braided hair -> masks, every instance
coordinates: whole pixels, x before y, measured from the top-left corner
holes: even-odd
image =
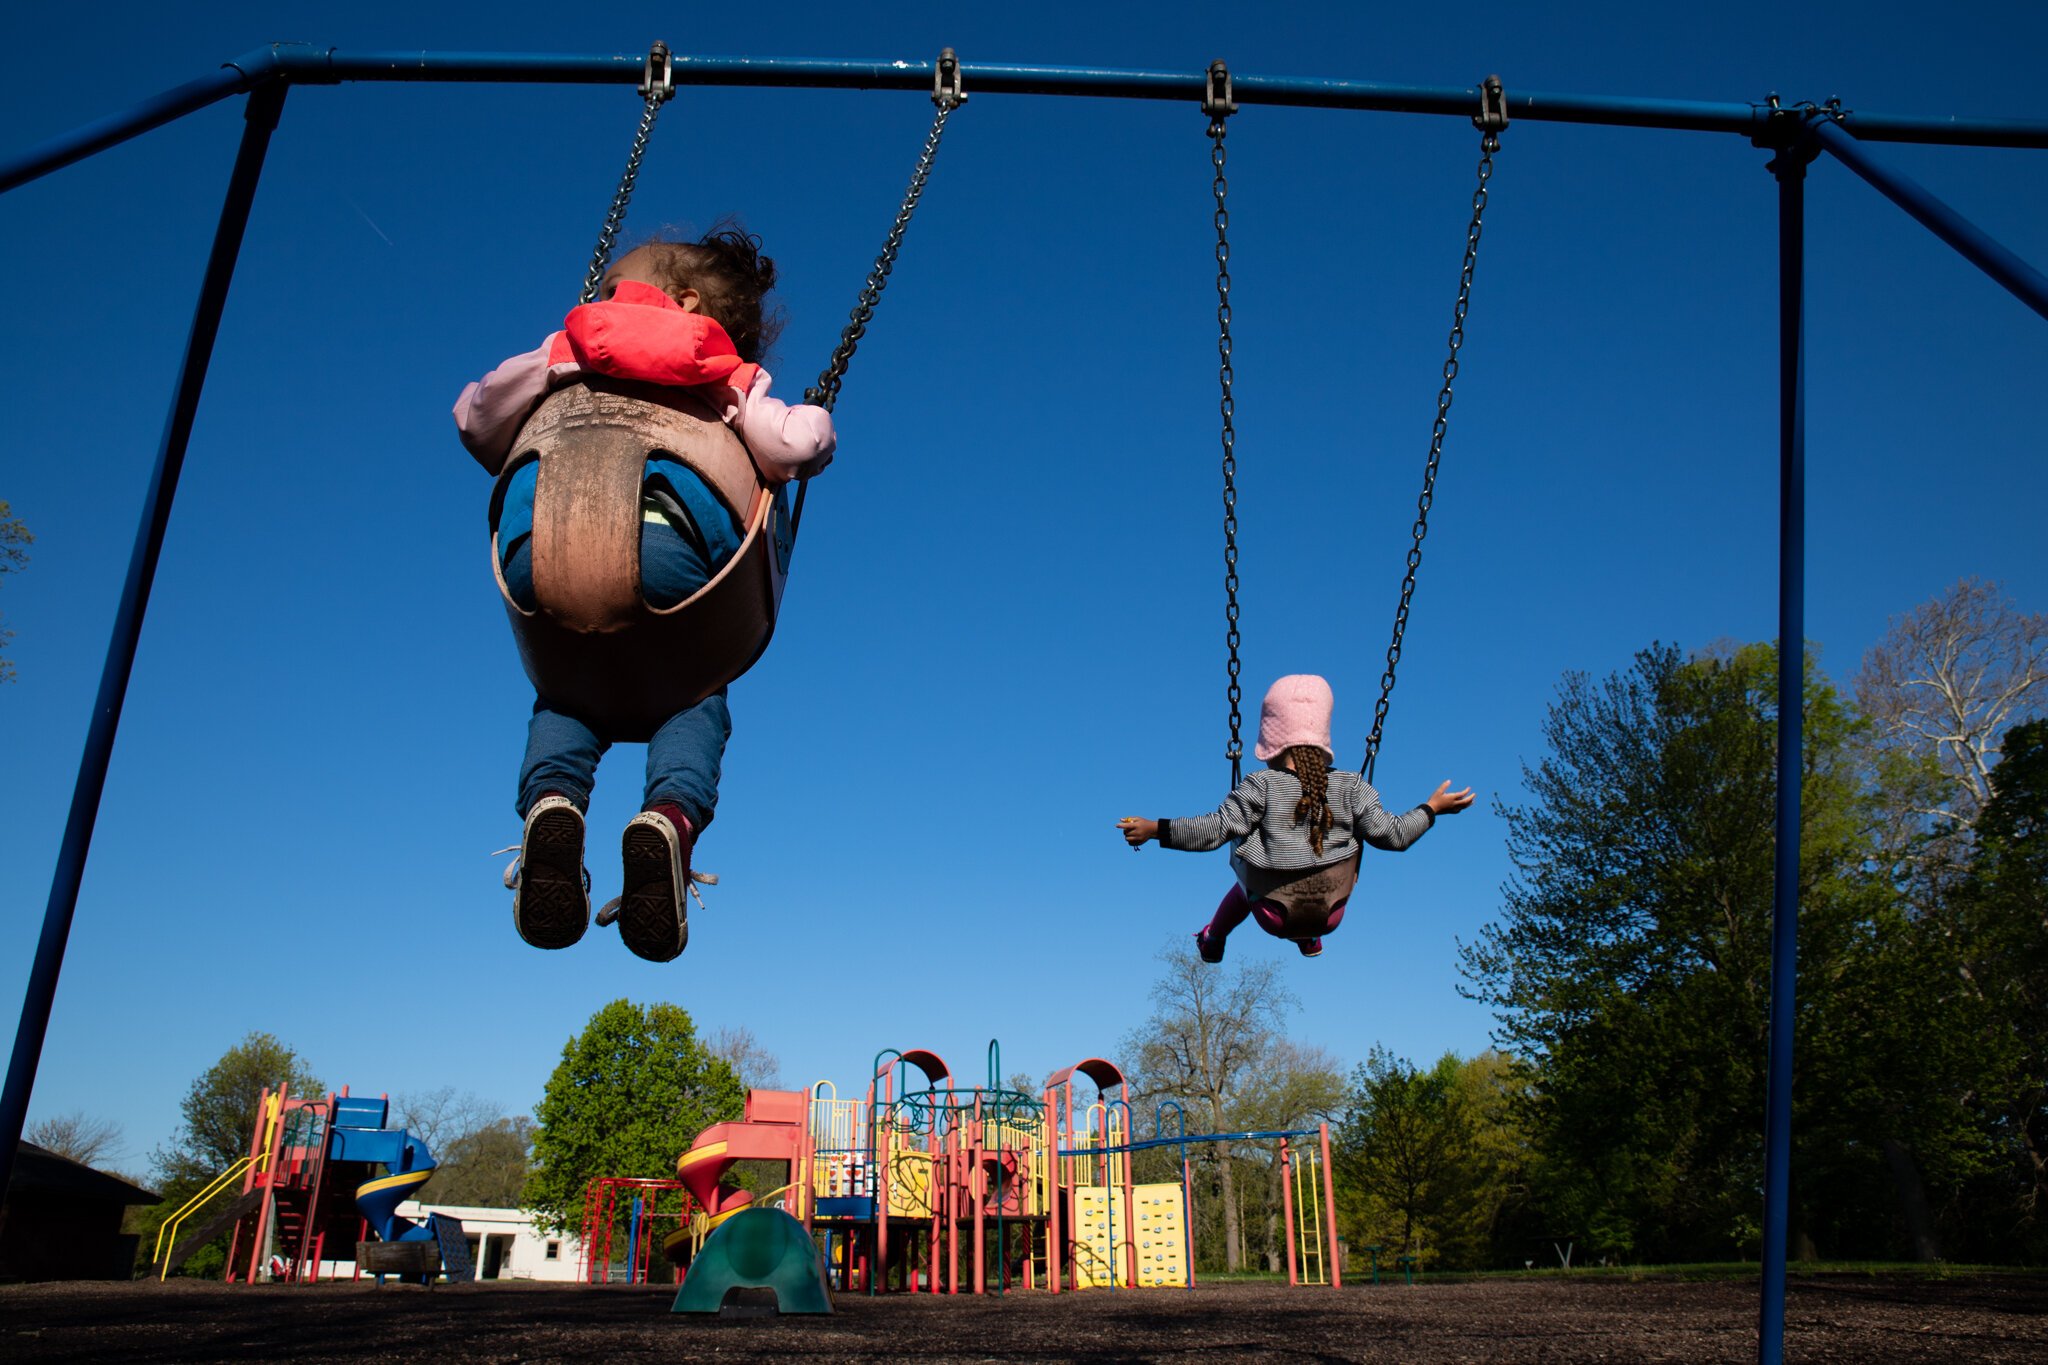
[[[1315,856],[1322,856],[1325,836],[1332,826],[1333,818],[1327,804],[1329,757],[1320,747],[1313,745],[1296,745],[1286,751],[1302,790],[1294,812],[1294,823],[1308,822],[1310,843]]]

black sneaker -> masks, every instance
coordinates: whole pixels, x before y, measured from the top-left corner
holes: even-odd
[[[1199,956],[1203,962],[1211,964],[1220,964],[1224,959],[1225,942],[1221,937],[1213,938],[1206,926],[1194,935]]]
[[[645,960],[667,962],[681,955],[688,943],[687,898],[693,837],[687,821],[678,808],[671,805],[640,813],[628,824],[622,837],[623,884],[618,919],[621,937],[631,952]]]
[[[513,879],[515,929],[526,943],[544,949],[560,949],[573,945],[585,934],[589,921],[588,878],[583,866],[584,818],[572,801],[555,793],[539,799],[527,815],[518,864]]]

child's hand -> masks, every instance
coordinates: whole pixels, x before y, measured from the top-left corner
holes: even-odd
[[[1150,840],[1158,837],[1159,827],[1158,821],[1133,817],[1125,817],[1116,823],[1129,845],[1134,851]]]
[[[1473,804],[1475,797],[1470,787],[1456,792],[1449,792],[1449,780],[1443,781],[1425,803],[1434,814],[1439,815],[1459,813]]]

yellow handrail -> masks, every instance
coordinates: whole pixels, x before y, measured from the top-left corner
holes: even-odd
[[[260,1115],[262,1151],[255,1156],[241,1158],[177,1211],[160,1229],[153,1259],[160,1267],[160,1281],[167,1279],[169,1267],[164,1256],[166,1240],[175,1249],[175,1231],[182,1223],[235,1178],[253,1169],[258,1174],[265,1172],[277,1148],[280,1135],[280,1122],[283,1117],[280,1091],[267,1091]]]
[[[193,1197],[161,1226],[153,1259],[160,1264],[160,1280],[167,1279],[169,1267],[164,1255],[166,1241],[174,1248],[176,1244],[175,1233],[178,1227],[229,1184],[241,1176],[253,1166],[260,1171],[267,1166],[270,1153],[266,1151],[258,1158],[243,1157]]]

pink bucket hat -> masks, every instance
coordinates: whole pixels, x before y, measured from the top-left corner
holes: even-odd
[[[1334,764],[1330,735],[1330,723],[1334,700],[1331,686],[1319,675],[1288,675],[1277,680],[1269,689],[1262,703],[1259,737],[1253,753],[1259,761],[1269,761],[1299,744],[1321,748]]]

